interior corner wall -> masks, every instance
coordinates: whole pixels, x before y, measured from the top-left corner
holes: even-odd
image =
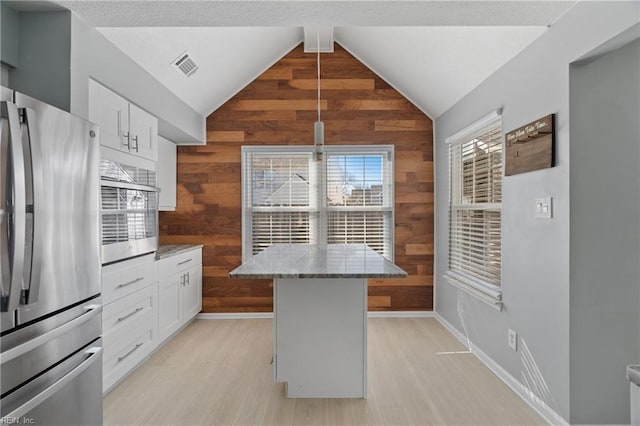
[[[571,418],[570,379],[570,235],[569,64],[601,44],[638,22],[639,5],[636,1],[621,2],[579,2],[538,39],[436,120],[435,154],[436,176],[435,253],[436,257],[434,276],[437,312],[552,410],[566,420]],[[503,131],[507,132],[549,113],[556,113],[556,167],[505,177],[503,183],[503,212],[502,281],[504,309],[500,312],[451,286],[443,277],[448,260],[448,153],[445,138],[499,107],[503,108]],[[543,196],[553,196],[553,219],[534,219],[534,199]],[[515,352],[507,346],[507,332],[510,327],[519,334],[519,350]]]
[[[49,12],[19,12],[17,63],[18,67],[10,69],[9,74],[12,89],[36,98],[67,111],[70,109],[70,88],[71,84],[69,72],[70,46],[71,40],[70,13],[63,11],[53,11]]]
[[[18,12],[8,6],[5,1],[0,4],[0,61],[5,65],[16,67],[18,63],[18,35],[19,21]]]
[[[168,89],[121,51],[94,28],[89,27],[70,11],[29,12],[25,11],[17,12],[2,3],[2,62],[11,66],[4,81],[9,81],[11,88],[84,118],[88,118],[88,79],[93,78],[158,118],[160,134],[179,143],[202,144],[206,141],[205,118]]]
[[[177,143],[200,144],[205,143],[205,118],[164,86],[119,49],[98,31],[88,26],[74,14],[71,14],[72,24],[71,78],[73,82],[71,96],[71,112],[77,115],[86,116],[88,111],[88,79],[92,78],[109,88],[158,118],[159,134]]]
[[[592,61],[572,65],[570,73],[570,143],[571,277],[570,297],[571,313],[571,424],[628,424],[630,420],[629,384],[625,377],[626,365],[640,363],[640,58],[640,39]]]

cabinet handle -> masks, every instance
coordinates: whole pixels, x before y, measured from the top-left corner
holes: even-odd
[[[130,134],[128,131],[127,133],[122,135],[123,141],[123,146],[127,148],[128,150],[130,147]],[[126,143],[125,141],[126,139]]]
[[[188,271],[186,274],[186,284],[189,285],[190,285],[190,274]]]
[[[139,307],[135,309],[135,310],[128,314],[122,317],[117,318],[117,322],[120,322],[125,320],[136,314],[144,309],[143,307]]]
[[[128,286],[144,280],[144,277],[140,277],[128,282],[119,284],[117,287],[120,288]]]
[[[133,353],[143,345],[143,343],[137,343],[134,348],[131,349],[131,350],[121,357],[118,357],[118,362],[121,362]]]
[[[182,274],[180,280],[180,285],[184,287],[185,283],[185,276],[186,275]]]
[[[188,259],[178,263],[177,265],[179,266],[187,263],[192,261],[191,257],[190,259]]]
[[[138,141],[138,137],[137,135],[133,137],[132,140],[135,141],[135,146],[131,148],[134,149],[135,149],[136,152],[138,152],[138,148],[139,146]]]

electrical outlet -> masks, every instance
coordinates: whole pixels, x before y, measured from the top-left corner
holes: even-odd
[[[508,331],[508,345],[512,350],[517,351],[517,334],[514,330],[510,329]]]

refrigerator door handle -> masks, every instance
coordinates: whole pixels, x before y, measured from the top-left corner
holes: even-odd
[[[4,417],[0,420],[0,424],[8,424],[13,419],[20,419],[57,392],[63,387],[72,381],[76,378],[99,359],[99,355],[102,351],[102,347],[93,347],[85,351],[88,356],[84,361],[64,376],[33,398],[26,402]]]
[[[3,364],[12,360],[55,338],[64,334],[76,327],[90,320],[102,312],[102,306],[95,304],[85,306],[85,313],[77,317],[61,326],[38,336],[20,345],[5,351],[0,354],[0,364]]]
[[[7,167],[8,171],[7,177],[9,178],[11,185],[3,190],[7,191],[5,197],[9,200],[1,200],[6,202],[7,210],[6,214],[7,228],[2,231],[7,233],[6,238],[9,270],[9,274],[3,273],[1,301],[0,306],[2,312],[9,312],[14,310],[18,307],[22,285],[25,248],[26,214],[26,190],[23,148],[19,131],[20,126],[18,109],[14,103],[2,102],[0,106],[0,116],[7,121],[7,125],[3,124],[3,130],[7,127],[6,147],[1,148],[7,150],[10,154],[11,165]],[[8,282],[3,278],[8,275]]]
[[[20,113],[23,113],[25,126],[22,133],[25,162],[26,189],[27,193],[26,200],[27,204],[32,209],[26,214],[31,215],[31,221],[27,220],[25,225],[26,251],[26,261],[24,267],[24,286],[19,303],[26,304],[31,304],[38,301],[40,281],[40,267],[42,258],[43,244],[35,244],[36,236],[43,235],[42,220],[35,220],[35,216],[43,216],[42,212],[36,213],[40,206],[36,203],[42,199],[42,194],[38,193],[44,185],[39,174],[35,173],[34,164],[42,164],[41,153],[36,149],[32,148],[38,145],[32,142],[38,140],[35,111],[29,108],[23,108]]]
[[[9,240],[10,214],[9,199],[10,195],[7,191],[11,183],[10,172],[9,149],[9,128],[8,119],[3,116],[0,120],[0,179],[4,180],[0,187],[0,277],[1,311],[4,312],[8,311],[8,296],[10,292],[11,275],[10,270]]]

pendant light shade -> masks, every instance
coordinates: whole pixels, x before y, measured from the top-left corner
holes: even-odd
[[[321,121],[316,121],[314,124],[314,145],[323,145],[324,143],[324,123]]]

